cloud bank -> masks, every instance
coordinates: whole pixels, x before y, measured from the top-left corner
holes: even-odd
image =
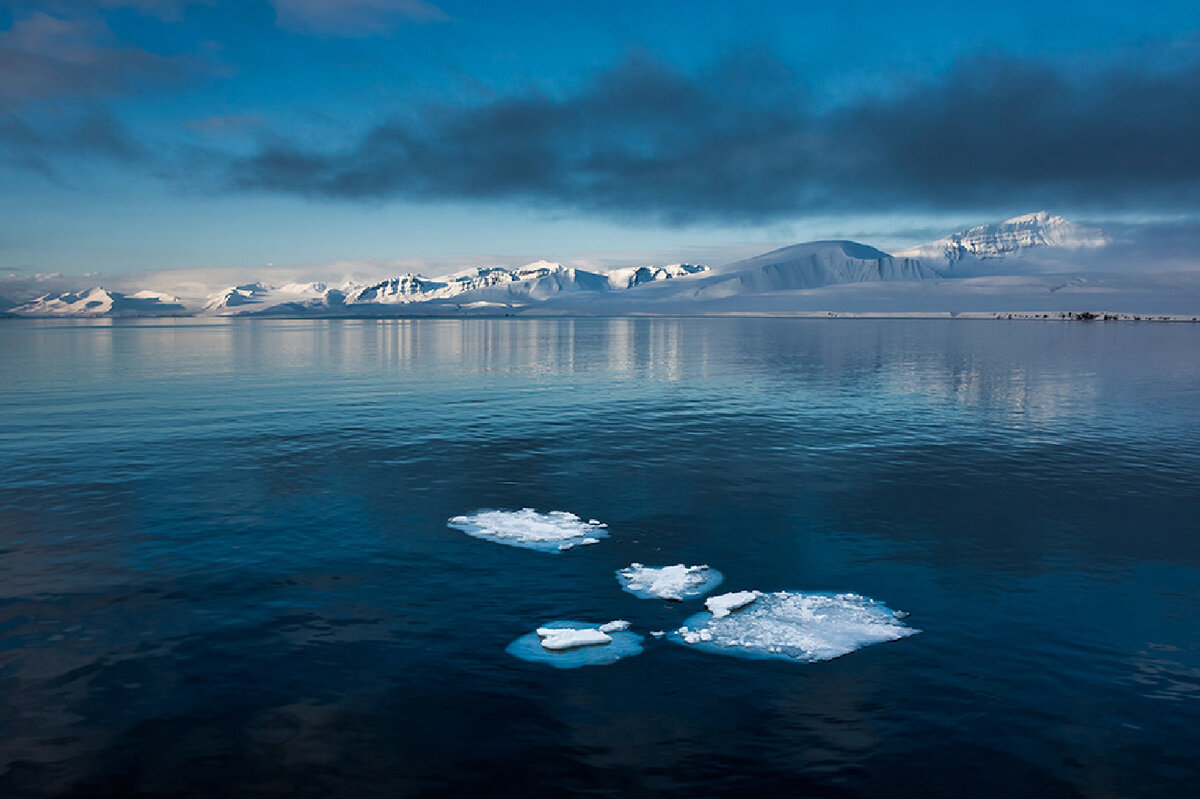
[[[1200,190],[1200,54],[1194,46],[1178,64],[1110,63],[1077,70],[997,55],[969,59],[939,79],[831,109],[817,107],[801,88],[803,82],[775,56],[743,52],[696,73],[683,72],[646,56],[633,56],[568,92],[523,91],[467,106],[426,107],[374,127],[340,149],[314,149],[275,139],[229,165],[229,183],[241,189],[350,201],[410,200],[515,201],[617,217],[683,224],[714,221],[759,223],[813,211],[1055,206],[1188,208],[1194,205]]]

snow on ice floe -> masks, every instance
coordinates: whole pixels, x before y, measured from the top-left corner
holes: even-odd
[[[810,662],[829,660],[847,654],[870,644],[897,640],[920,632],[901,623],[903,615],[872,599],[851,593],[832,594],[788,592],[767,593],[746,591],[712,597],[707,600],[708,612],[699,613],[687,619],[684,625],[670,634],[672,640],[710,651],[746,657],[768,657]]]
[[[762,592],[754,591],[741,591],[728,593],[709,598],[705,603],[706,608],[712,615],[716,619],[724,618],[734,611],[743,608],[762,596]]]
[[[552,552],[565,551],[578,546],[594,544],[607,535],[606,526],[594,519],[586,522],[574,514],[564,511],[538,512],[531,508],[524,508],[518,511],[500,510],[481,510],[472,514],[456,516],[448,520],[448,526],[461,530],[472,536],[508,545]]]
[[[723,579],[721,573],[705,565],[690,566],[679,564],[663,567],[647,567],[640,563],[632,563],[629,567],[617,570],[617,578],[624,590],[642,598],[657,598],[678,601],[704,594],[716,587]]]
[[[549,664],[558,668],[574,668],[592,665],[606,665],[641,653],[643,637],[629,630],[629,621],[615,620],[604,624],[593,624],[570,621],[557,621],[546,624],[512,642],[507,648],[508,653],[524,660]]]

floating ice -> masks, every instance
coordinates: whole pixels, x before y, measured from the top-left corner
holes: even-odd
[[[897,640],[920,631],[904,625],[892,610],[874,600],[855,594],[807,594],[787,591],[774,593],[741,592],[713,597],[707,601],[710,611],[695,614],[669,636],[674,640],[714,652],[751,657],[775,657],[810,662],[829,660],[849,653],[870,644]]]
[[[566,551],[574,548],[578,546],[592,545],[600,542],[600,539],[593,537],[587,537],[577,541],[571,541],[558,545],[558,551]]]
[[[721,573],[705,565],[689,566],[682,564],[657,568],[644,566],[640,563],[633,563],[628,567],[617,571],[617,578],[625,590],[642,598],[657,598],[678,601],[706,593],[716,587],[723,579]]]
[[[594,520],[585,523],[577,515],[563,511],[551,511],[547,513],[539,513],[530,507],[518,511],[496,510],[481,510],[473,514],[456,516],[448,520],[448,526],[461,530],[472,536],[508,545],[552,552],[565,551],[577,546],[598,543],[600,538],[608,534],[602,530],[603,526]]]
[[[541,646],[548,650],[565,650],[585,646],[603,645],[611,643],[612,639],[610,635],[598,628],[539,628],[535,632],[541,640]]]
[[[728,593],[712,597],[706,600],[705,606],[716,620],[727,616],[733,611],[738,610],[753,602],[764,594],[754,590]]]
[[[591,665],[606,665],[642,652],[642,636],[628,630],[628,622],[619,620],[600,625],[570,621],[554,621],[540,627],[535,631],[513,641],[507,648],[508,653],[524,660],[545,663],[560,668],[573,668]]]
[[[598,628],[601,633],[609,633],[625,631],[629,630],[631,626],[630,622],[626,620],[614,620],[602,625]]]

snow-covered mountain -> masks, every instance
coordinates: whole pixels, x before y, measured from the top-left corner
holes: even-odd
[[[624,268],[613,270],[607,273],[608,280],[611,288],[615,290],[627,289],[653,282],[699,274],[709,270],[704,266],[685,264],[676,264],[660,267],[645,266]]]
[[[929,243],[894,252],[897,257],[918,259],[947,276],[968,273],[975,275],[1030,271],[1060,267],[1074,256],[1087,255],[1089,251],[1108,246],[1113,240],[1099,229],[1078,225],[1045,210],[1012,218],[1001,223],[980,225]]]
[[[916,259],[894,256],[872,247],[852,241],[816,241],[790,246],[728,265],[719,274],[700,280],[694,295],[701,298],[714,298],[735,294],[758,293],[818,288],[836,284],[920,280],[938,276]]]
[[[102,287],[94,287],[78,292],[66,292],[44,295],[30,302],[11,308],[10,313],[22,316],[134,316],[175,315],[183,313],[187,310],[177,298],[167,294],[149,291],[140,291],[130,294],[107,290]]]
[[[1119,233],[1116,240],[1098,229],[1077,225],[1044,211],[958,232],[938,241],[890,254],[853,241],[816,241],[785,247],[715,269],[688,264],[589,270],[541,260],[518,267],[483,266],[432,277],[412,272],[371,282],[244,282],[204,296],[204,284],[181,281],[179,292],[193,298],[186,303],[169,294],[146,291],[123,293],[99,288],[43,295],[0,314],[32,316],[235,315],[401,316],[439,314],[635,314],[808,313],[816,311],[884,312],[1018,309],[1072,310],[1086,297],[1113,297],[1132,309],[1191,308],[1200,272],[1200,259],[1150,234]],[[1176,296],[1163,287],[1176,284],[1184,294]]]
[[[433,278],[411,273],[368,284],[345,284],[332,288],[322,283],[290,284],[277,287],[256,283],[233,286],[211,295],[203,308],[203,313],[210,315],[334,313],[357,315],[455,311],[465,308],[477,308],[521,306],[573,293],[623,291],[650,283],[697,275],[707,271],[708,267],[685,264],[621,268],[605,273],[584,270],[546,261],[538,261],[517,268],[479,267]]]

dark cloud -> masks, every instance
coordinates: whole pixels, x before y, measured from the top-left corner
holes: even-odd
[[[166,57],[120,42],[101,17],[86,13],[76,17],[57,17],[39,11],[15,20],[10,30],[0,32],[0,108],[37,100],[90,97],[116,94],[142,87],[170,84],[204,67],[199,60],[189,57]],[[159,11],[166,14],[171,6],[167,3]]]
[[[60,180],[63,165],[98,160],[128,164],[145,162],[149,156],[145,148],[128,133],[116,118],[107,112],[93,109],[82,114],[34,124],[14,114],[0,116],[0,158],[9,165],[39,173],[53,180]]]
[[[761,54],[740,54],[699,73],[685,74],[643,56],[633,57],[569,93],[523,92],[468,107],[436,107],[379,125],[342,150],[318,150],[276,141],[232,165],[231,181],[241,188],[347,200],[415,199],[509,201],[677,223],[714,220],[759,222],[818,210],[962,207],[1128,206],[1191,207],[1200,191],[1200,61],[1193,46],[1184,64],[1165,67],[1133,62],[1069,70],[1011,58],[975,58],[939,80],[831,109],[817,109],[801,89],[802,81],[778,60]]]

